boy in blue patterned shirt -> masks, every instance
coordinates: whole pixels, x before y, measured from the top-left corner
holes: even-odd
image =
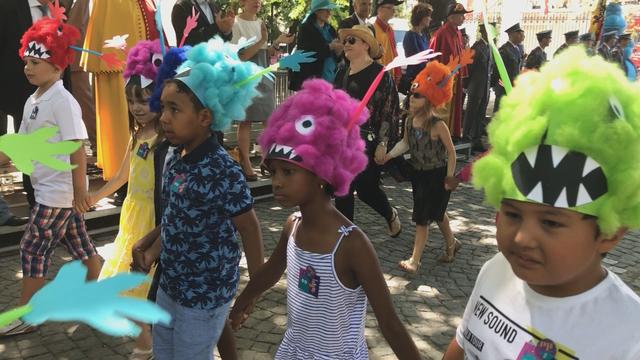
[[[209,44],[199,44],[187,54],[188,59],[174,79],[165,82],[161,97],[162,109],[161,123],[167,140],[177,146],[168,162],[163,178],[163,194],[164,212],[160,227],[146,237],[161,236],[161,251],[157,246],[147,250],[143,262],[145,266],[158,255],[162,269],[156,302],[172,315],[171,324],[153,327],[153,350],[155,359],[212,359],[214,346],[220,336],[228,315],[229,306],[236,293],[241,255],[235,234],[236,230],[241,234],[250,276],[263,264],[263,249],[260,228],[253,206],[253,200],[242,171],[212,135],[210,131],[224,129],[233,118],[245,118],[240,115],[256,94],[254,81],[242,86],[237,86],[236,74],[247,76],[257,71],[254,64],[240,62],[234,52],[211,39]],[[223,96],[209,93],[212,88],[227,91],[229,102],[222,103]]]

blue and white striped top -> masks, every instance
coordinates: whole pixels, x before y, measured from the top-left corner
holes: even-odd
[[[355,227],[340,227],[338,241],[330,254],[319,254],[305,251],[297,247],[295,237],[302,216],[297,212],[293,228],[288,240],[287,251],[287,297],[288,323],[284,338],[276,354],[275,359],[289,360],[298,359],[312,360],[368,359],[368,350],[364,335],[367,306],[367,298],[362,285],[355,289],[350,289],[341,283],[336,273],[334,265],[334,255],[341,242]]]

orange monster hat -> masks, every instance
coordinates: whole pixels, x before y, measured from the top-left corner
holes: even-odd
[[[451,100],[453,93],[453,82],[454,76],[460,68],[473,62],[474,51],[470,49],[466,49],[459,57],[455,57],[446,65],[436,61],[430,61],[421,72],[417,75],[412,84],[411,91],[422,95],[436,108],[443,106]]]

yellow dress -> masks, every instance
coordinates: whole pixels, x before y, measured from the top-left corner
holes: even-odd
[[[154,158],[153,150],[149,150],[146,160],[136,154],[140,144],[145,142],[150,145],[155,142],[156,136],[142,141],[138,141],[130,156],[130,164],[128,192],[122,207],[119,226],[119,232],[114,242],[112,254],[105,262],[99,276],[99,280],[110,277],[122,272],[129,272],[132,259],[131,251],[133,245],[145,235],[155,228],[154,191]],[[146,298],[154,271],[152,270],[149,275],[149,280],[138,287],[125,293],[139,298]]]
[[[125,153],[129,138],[128,127],[128,112],[126,99],[124,91],[125,86],[123,76],[124,66],[113,70],[98,57],[83,52],[80,64],[87,72],[93,73],[94,79],[96,109],[97,165],[103,169],[103,179],[108,180],[114,176],[119,168]],[[116,35],[129,35],[126,41],[129,49],[141,40],[152,40],[158,37],[153,17],[153,2],[149,0],[93,0],[93,8],[87,27],[84,48],[101,52],[120,53],[114,49],[103,49],[104,41],[112,38]],[[118,57],[124,58],[123,54]]]

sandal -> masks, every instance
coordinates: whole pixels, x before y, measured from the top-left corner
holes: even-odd
[[[453,262],[457,253],[461,248],[462,247],[462,243],[456,239],[454,237],[454,242],[453,244],[446,247],[446,251],[445,254],[437,261],[444,263],[449,263]]]
[[[411,259],[399,261],[399,265],[400,269],[406,272],[411,274],[415,274],[419,271],[421,264],[421,262],[414,262],[413,258],[409,258]]]
[[[151,360],[154,358],[152,349],[145,350],[138,348],[134,348],[128,359],[131,360]]]
[[[393,238],[397,237],[401,234],[402,230],[402,225],[400,219],[399,220],[397,209],[396,209],[392,207],[392,209],[393,215],[391,219],[388,223],[388,235]]]
[[[37,326],[28,324],[21,320],[16,320],[8,325],[0,329],[0,338],[10,337],[13,336],[31,333],[36,331],[40,328]]]
[[[272,177],[268,167],[266,165],[262,164],[260,166],[260,171],[262,176],[268,178]]]
[[[253,173],[254,174],[248,174],[244,173],[245,178],[247,182],[254,182],[258,180],[258,178],[257,174]]]

